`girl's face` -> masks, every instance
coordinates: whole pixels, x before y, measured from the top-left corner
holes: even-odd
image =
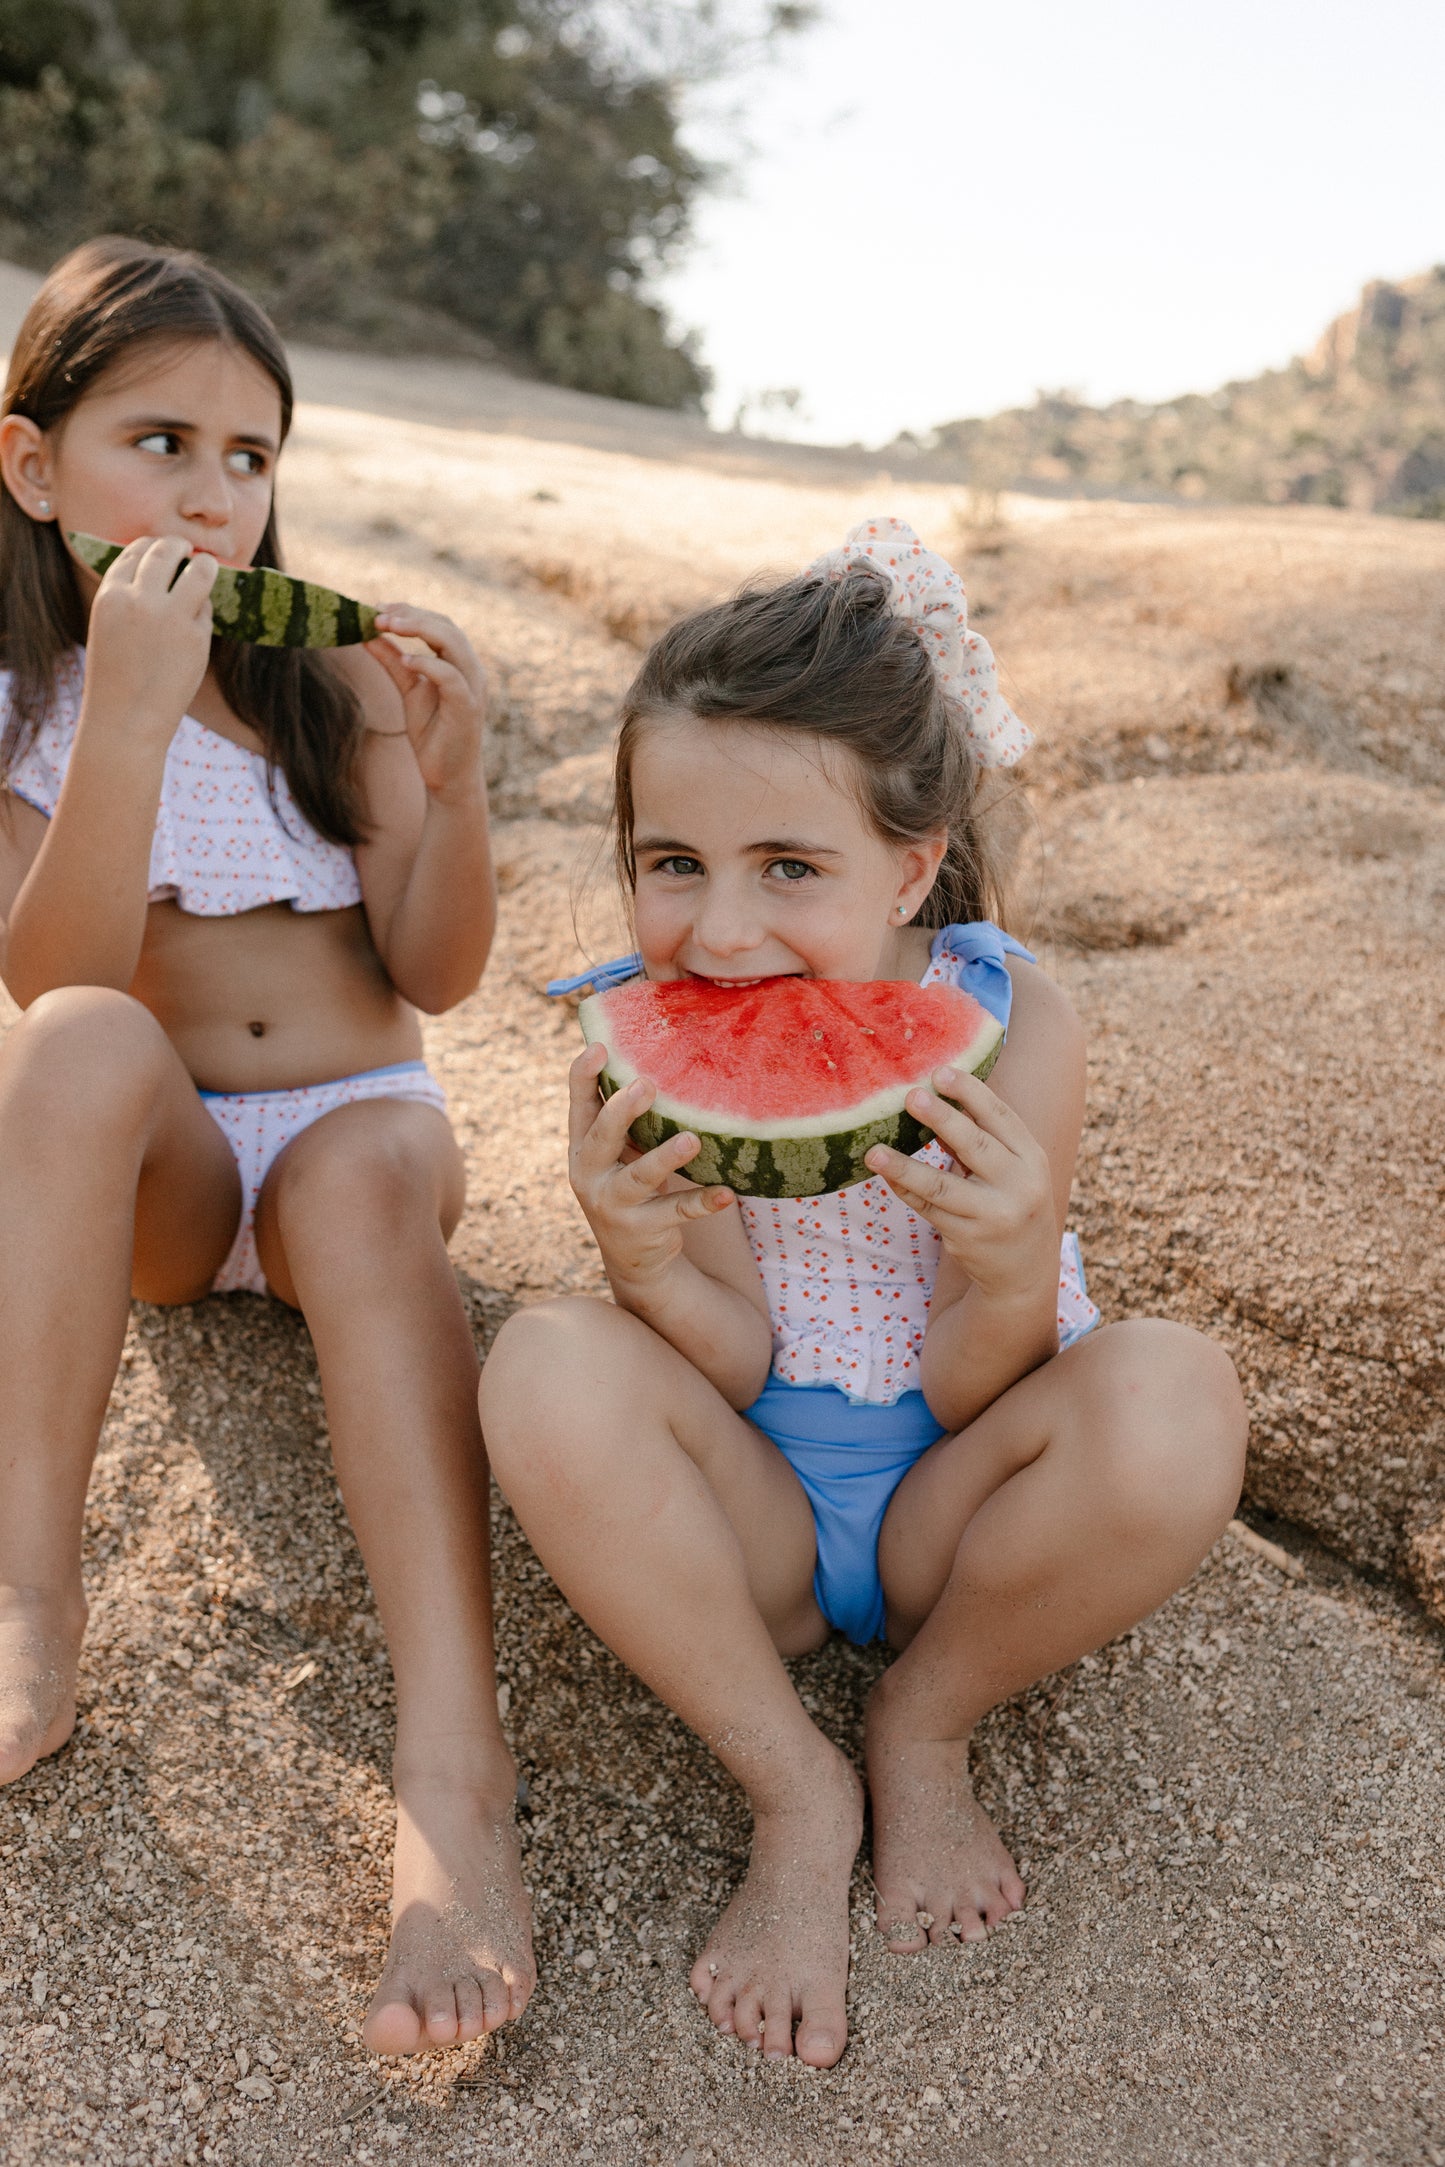
[[[915,975],[917,936],[903,930],[931,887],[947,843],[943,834],[917,845],[897,845],[875,834],[850,783],[851,755],[806,733],[681,717],[650,721],[638,732],[631,769],[636,867],[635,925],[648,977],[658,981],[690,977],[733,985],[785,974],[861,981]]]
[[[45,499],[62,532],[79,531],[121,544],[143,537],[177,537],[233,566],[250,564],[268,520],[281,433],[281,397],[275,381],[248,355],[217,339],[162,344],[105,373],[58,427],[45,433],[20,417],[6,417],[4,464],[6,486],[33,518]]]

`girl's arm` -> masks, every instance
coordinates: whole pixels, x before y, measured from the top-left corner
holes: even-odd
[[[184,542],[171,539],[130,544],[107,573],[92,605],[84,694],[68,768],[55,812],[33,851],[23,844],[28,824],[12,818],[8,854],[13,874],[21,847],[29,858],[6,910],[0,967],[12,996],[22,1008],[58,986],[84,984],[129,989],[139,961],[146,920],[151,846],[169,744],[208,664],[211,634],[210,591],[218,565],[211,556],[189,556]]]
[[[640,1080],[603,1103],[596,1082],[607,1056],[604,1047],[593,1044],[575,1061],[571,1072],[570,1179],[598,1243],[615,1302],[657,1330],[739,1411],[749,1406],[763,1388],[772,1359],[771,1328],[764,1291],[730,1190],[687,1183],[677,1172],[700,1148],[697,1138],[675,1137],[645,1155],[628,1157],[627,1129],[651,1101],[651,1086]]]
[[[481,665],[463,634],[450,621],[433,613],[396,606],[379,612],[379,625],[394,635],[420,637],[430,653],[403,652],[387,639],[371,642],[366,653],[338,657],[361,695],[367,727],[362,778],[370,832],[355,856],[374,945],[395,987],[404,998],[426,1013],[439,1014],[474,992],[483,972],[495,928],[496,894],[482,758],[485,686]]]
[[[1007,1388],[1056,1354],[1060,1246],[1083,1119],[1085,1060],[1082,1029],[1066,995],[1035,967],[1010,961],[1015,996],[1007,1043],[987,1085],[965,1076],[948,1085],[944,1096],[917,1093],[909,1101],[955,1158],[955,1168],[945,1171],[883,1149],[868,1154],[868,1164],[938,1229],[944,1245],[921,1357],[921,1382],[930,1409],[950,1432],[963,1429]]]

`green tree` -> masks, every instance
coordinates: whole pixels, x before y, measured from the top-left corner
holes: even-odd
[[[203,250],[251,284],[283,323],[378,339],[462,326],[563,383],[669,406],[697,404],[708,379],[689,342],[673,336],[649,291],[688,240],[691,206],[711,173],[681,142],[679,112],[687,87],[736,68],[809,18],[810,8],[783,0],[705,0],[684,9],[644,0],[0,0],[0,247],[37,267],[94,230],[127,230]]]

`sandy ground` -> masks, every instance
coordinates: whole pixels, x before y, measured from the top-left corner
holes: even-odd
[[[8,2162],[600,2162],[775,2167],[904,2160],[1336,2167],[1445,2160],[1445,1900],[1439,1842],[1445,1698],[1430,1549],[1443,1510],[1438,1275],[1439,938],[1445,894],[1444,534],[1341,515],[1225,515],[1009,503],[1003,528],[978,531],[959,492],[882,485],[871,471],[694,442],[684,425],[495,381],[496,372],[304,356],[309,403],[282,479],[291,560],[368,598],[401,592],[456,613],[494,666],[504,928],[482,992],[428,1034],[472,1163],[472,1199],[454,1250],[481,1346],[513,1304],[599,1281],[557,1149],[573,1023],[541,996],[543,978],[615,937],[595,827],[613,703],[653,625],[765,564],[795,565],[868,509],[895,508],[957,553],[1019,703],[1041,729],[1030,820],[1013,817],[1017,910],[1081,1006],[1096,1047],[1094,1097],[1076,1201],[1094,1288],[1110,1315],[1162,1308],[1219,1330],[1243,1366],[1257,1423],[1248,1517],[1282,1542],[1295,1573],[1230,1535],[1189,1587],[1131,1637],[994,1715],[979,1741],[980,1788],[1031,1876],[1030,1908],[983,1948],[893,1959],[874,1940],[859,1867],[850,2051],[832,2074],[765,2066],[712,2035],[685,1988],[689,1959],[745,1859],[743,1804],[692,1741],[568,1614],[503,1512],[496,1528],[503,1709],[526,1776],[525,1853],[538,1908],[541,1984],[523,2023],[496,2043],[397,2067],[364,2055],[358,2021],[384,1949],[391,1685],[373,1610],[331,1476],[311,1350],[295,1318],[250,1296],[135,1316],[93,1487],[86,1545],[92,1616],[75,1742],[0,1799],[0,2156]],[[851,1753],[879,1656],[835,1643],[796,1672],[817,1719]]]

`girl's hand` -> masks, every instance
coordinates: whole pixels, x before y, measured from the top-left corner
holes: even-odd
[[[406,730],[427,790],[434,799],[447,804],[466,804],[477,800],[484,790],[481,750],[486,711],[486,681],[482,665],[463,632],[445,616],[403,605],[390,605],[378,611],[377,626],[390,637],[369,641],[368,650],[389,673],[402,697]],[[420,638],[432,652],[403,651],[395,642],[401,637]]]
[[[908,1110],[930,1127],[957,1164],[954,1170],[941,1169],[880,1145],[866,1153],[866,1163],[902,1200],[938,1229],[945,1249],[989,1300],[1008,1305],[1031,1301],[1055,1286],[1059,1268],[1059,1237],[1048,1157],[1018,1114],[981,1081],[946,1068],[933,1077],[939,1094],[921,1089],[909,1093]]]
[[[570,1071],[569,1173],[571,1184],[592,1229],[615,1292],[640,1295],[666,1278],[681,1254],[684,1224],[722,1211],[732,1200],[732,1191],[720,1186],[704,1187],[674,1179],[695,1154],[701,1146],[696,1135],[680,1134],[640,1156],[628,1144],[628,1126],[651,1104],[656,1088],[642,1078],[604,1101],[596,1083],[606,1061],[606,1048],[593,1044],[576,1059]]]
[[[93,599],[88,629],[84,703],[91,726],[124,731],[130,740],[150,740],[168,746],[209,665],[212,635],[211,592],[219,566],[215,556],[192,553],[184,540],[142,538],[127,545],[105,574]]]

